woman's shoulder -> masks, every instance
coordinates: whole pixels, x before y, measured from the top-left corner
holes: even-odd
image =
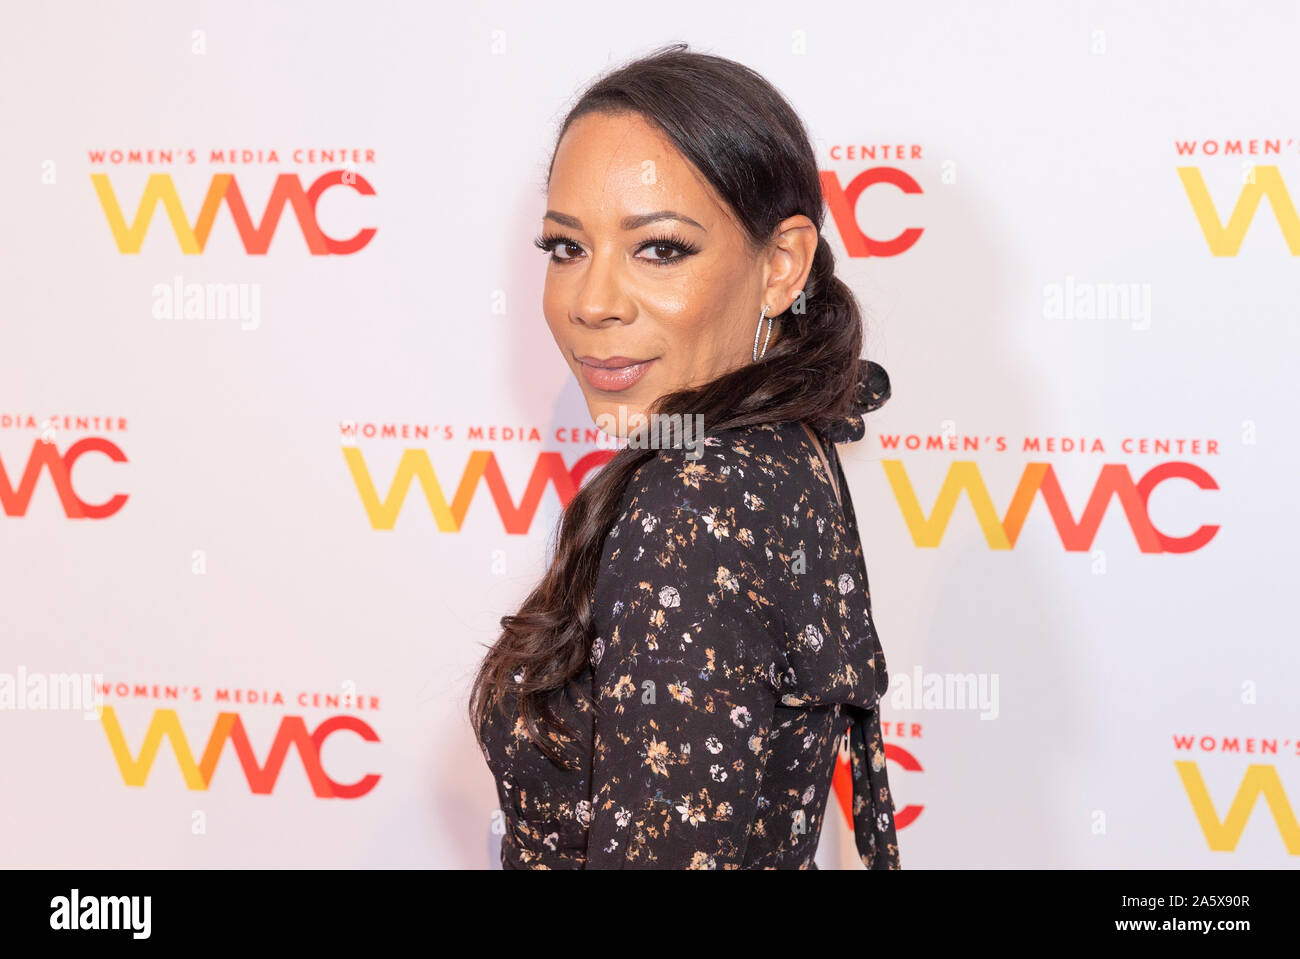
[[[744,581],[770,584],[777,581],[795,549],[806,554],[810,546],[832,534],[824,519],[836,506],[822,465],[798,423],[779,423],[707,433],[696,447],[658,449],[631,477],[606,542],[605,563],[646,563],[683,572],[687,565],[738,576]],[[814,557],[824,551],[813,547]]]
[[[747,428],[707,434],[694,446],[659,449],[633,473],[623,496],[621,512],[610,531],[611,538],[633,534],[638,539],[667,539],[681,548],[717,552],[720,546],[730,554],[753,546],[756,541],[751,528],[764,525],[770,515],[767,501],[757,495],[758,478],[771,470],[771,456],[764,448],[764,437]]]
[[[704,434],[690,445],[657,449],[654,455],[638,468],[629,484],[633,496],[666,501],[697,501],[707,498],[726,499],[744,495],[747,486],[764,486],[772,490],[803,485],[807,478],[803,470],[810,467],[807,455],[810,451],[803,430],[797,422],[789,421],[712,431]]]
[[[607,577],[613,579],[616,567],[635,579],[654,569],[666,583],[673,578],[723,577],[724,585],[736,586],[734,579],[764,581],[771,564],[780,560],[773,548],[774,530],[783,525],[784,506],[773,502],[772,483],[785,472],[775,466],[771,434],[755,427],[707,433],[695,446],[658,449],[632,473],[606,540],[602,566]]]
[[[660,449],[635,471],[624,494],[621,521],[636,520],[640,514],[662,512],[710,517],[710,522],[722,520],[730,525],[788,530],[800,528],[802,518],[834,509],[834,494],[822,462],[799,422],[777,422],[705,433],[694,446]]]
[[[718,663],[770,672],[774,639],[782,632],[781,555],[775,539],[784,511],[755,492],[766,463],[748,430],[712,434],[693,452],[691,448],[659,449],[634,472],[605,540],[593,599],[596,633],[590,656],[599,681],[612,668],[605,652],[614,651],[614,660],[645,655],[679,662],[691,652],[718,657]]]
[[[787,705],[844,701],[866,706],[875,701],[874,638],[858,545],[828,487],[816,473],[822,464],[800,424],[792,423],[723,431],[708,437],[694,457],[684,448],[659,450],[635,471],[604,546],[595,599],[598,634],[591,653],[598,664],[607,648],[639,651],[643,636],[673,647],[667,653],[678,656],[683,631],[696,643],[707,632],[720,655],[763,668]],[[714,628],[718,616],[748,624],[746,629]],[[614,626],[638,623],[621,635]]]

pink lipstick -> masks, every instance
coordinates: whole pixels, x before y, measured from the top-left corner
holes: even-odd
[[[589,356],[578,356],[582,374],[587,383],[597,389],[605,391],[620,391],[628,389],[640,380],[656,358],[641,360],[629,357],[617,356],[601,359]]]

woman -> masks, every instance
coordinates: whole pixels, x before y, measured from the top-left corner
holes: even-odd
[[[551,163],[541,248],[550,254],[543,305],[547,323],[597,422],[628,422],[644,412],[704,421],[704,441],[651,450],[632,443],[618,452],[566,506],[550,568],[481,663],[469,709],[507,821],[501,858],[505,868],[813,868],[840,740],[849,735],[856,847],[868,868],[900,867],[877,705],[889,681],[874,626],[854,513],[834,444],[863,437],[863,414],[889,398],[886,371],[861,359],[862,323],[853,295],[833,273],[833,255],[825,238],[818,168],[805,129],[787,102],[757,73],[732,61],[691,52],[679,43],[621,68],[590,86],[565,119]]]

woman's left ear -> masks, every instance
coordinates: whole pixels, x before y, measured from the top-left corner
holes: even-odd
[[[771,305],[775,314],[785,313],[806,285],[821,237],[815,224],[805,215],[799,214],[783,220],[774,231],[765,278],[765,302]]]

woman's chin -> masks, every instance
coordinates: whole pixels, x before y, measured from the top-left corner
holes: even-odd
[[[644,421],[645,415],[640,407],[606,400],[589,401],[589,410],[594,424],[613,439],[624,439]]]

